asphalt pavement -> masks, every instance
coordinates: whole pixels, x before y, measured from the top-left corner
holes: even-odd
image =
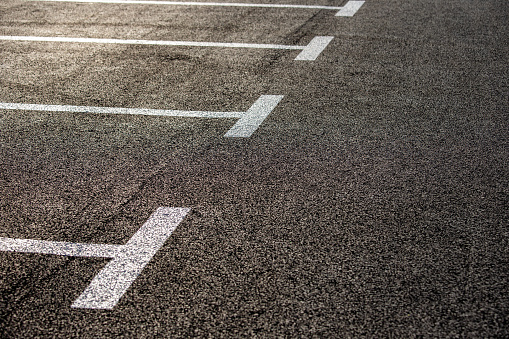
[[[368,0],[364,3],[340,0],[256,0],[256,4],[288,4],[294,7],[259,7],[134,3],[4,0],[0,1],[0,336],[4,338],[56,337],[105,338],[200,337],[369,338],[509,338],[509,68],[509,3],[505,0]],[[336,13],[353,5],[355,9],[343,16]]]

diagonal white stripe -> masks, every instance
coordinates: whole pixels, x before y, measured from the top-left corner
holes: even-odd
[[[336,13],[336,16],[351,17],[360,9],[365,2],[366,1],[357,1],[349,0],[341,10]]]
[[[121,254],[109,262],[100,273],[96,275],[90,284],[80,296],[75,301],[72,305],[73,308],[108,309],[112,309],[138,276],[146,265],[164,243],[187,214],[190,209],[186,208],[175,208],[161,207],[156,211],[128,242],[123,248]]]
[[[0,251],[61,255],[70,256],[98,257],[113,258],[94,278],[90,284],[80,296],[75,301],[71,307],[77,308],[112,309],[138,276],[146,265],[163,245],[190,210],[189,208],[181,208],[159,207],[125,245],[91,244],[6,238],[0,238]]]

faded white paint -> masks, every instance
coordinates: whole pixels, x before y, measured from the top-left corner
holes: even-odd
[[[167,110],[159,109],[131,108],[100,107],[90,106],[55,105],[32,104],[15,103],[0,103],[0,109],[15,110],[28,110],[37,111],[60,112],[83,113],[108,114],[146,115],[179,117],[200,118],[240,118],[244,112],[224,112],[202,111]]]
[[[28,1],[51,2],[61,2],[84,3],[124,4],[152,5],[193,6],[204,6],[227,7],[240,7],[263,8],[277,8],[300,9],[308,9],[331,10],[338,11],[336,16],[353,16],[364,3],[364,1],[349,1],[343,6],[308,5],[290,4],[245,3],[212,2],[179,1],[153,1],[131,0],[30,0]]]

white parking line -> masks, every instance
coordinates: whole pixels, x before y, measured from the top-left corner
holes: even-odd
[[[164,116],[194,118],[238,118],[237,123],[223,136],[228,137],[250,137],[281,100],[283,95],[263,95],[245,112],[224,112],[202,111],[167,110],[157,109],[129,108],[100,107],[88,106],[54,105],[29,104],[21,103],[0,103],[0,109],[13,110],[25,110],[55,112],[86,113],[103,114],[123,114]]]
[[[74,302],[71,307],[76,308],[103,309],[112,309],[138,276],[146,265],[152,258],[184,218],[191,209],[181,208],[159,207],[125,245],[89,244],[45,241],[25,239],[0,238],[0,251],[23,252],[72,256],[99,257],[113,258],[94,278],[90,284],[85,290]]]
[[[196,2],[164,1],[153,1],[131,0],[30,0],[28,1],[51,2],[63,2],[86,3],[96,3],[119,4],[132,4],[155,5],[172,5],[195,6],[210,6],[233,7],[246,7],[269,8],[283,8],[306,9],[316,9],[333,10],[338,11],[336,16],[353,16],[365,1],[348,1],[343,7],[333,6],[309,5],[279,4],[267,4],[245,3],[237,3],[205,2]]]
[[[121,246],[117,245],[97,244],[74,243],[26,239],[0,238],[0,251],[11,251],[29,253],[34,253],[49,254],[69,256],[96,257],[113,258],[117,255]]]
[[[147,115],[196,118],[240,118],[244,112],[223,112],[201,111],[164,110],[160,109],[128,108],[100,107],[88,106],[55,105],[30,104],[18,103],[0,103],[0,109],[15,110],[27,110],[38,111],[59,112],[82,113],[109,114]]]
[[[305,46],[288,45],[268,44],[240,43],[203,42],[185,41],[171,41],[149,40],[134,40],[112,39],[82,38],[60,37],[16,36],[0,36],[0,40],[11,41],[53,42],[86,43],[109,44],[124,44],[147,45],[177,46],[198,47],[212,47],[235,48],[273,49],[298,50],[303,50],[294,60],[305,60],[310,61],[315,60],[319,55],[327,46],[334,37],[328,36],[320,36],[313,38],[309,44]]]
[[[242,116],[236,123],[224,136],[227,137],[250,137],[256,130],[282,99],[283,95],[266,95],[260,97]]]
[[[359,10],[364,3],[366,1],[348,1],[345,5],[335,16],[351,17],[352,16]]]
[[[294,60],[315,60],[333,39],[333,37],[329,36],[317,36],[312,39],[309,43],[303,50]]]

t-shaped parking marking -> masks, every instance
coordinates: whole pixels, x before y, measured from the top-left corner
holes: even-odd
[[[212,2],[182,1],[163,1],[159,0],[155,1],[147,0],[29,0],[29,1],[52,2],[63,2],[86,3],[122,4],[152,5],[187,6],[213,6],[226,7],[277,8],[306,9],[339,10],[335,16],[353,16],[364,3],[366,1],[349,1],[342,7],[335,6],[313,5],[283,4],[254,3]]]
[[[197,118],[238,118],[237,123],[223,136],[228,137],[250,137],[281,100],[285,96],[281,95],[263,95],[245,112],[230,112],[196,111],[171,110],[157,109],[131,108],[100,107],[90,106],[54,105],[31,104],[19,103],[0,103],[0,109],[13,110],[26,110],[56,112],[87,113],[106,114],[121,114],[146,115]]]
[[[337,12],[335,16],[352,17],[362,6],[365,2],[366,1],[348,1],[341,9],[341,10]]]
[[[330,36],[318,36],[313,38],[308,45],[304,46],[300,45],[261,44],[255,43],[235,43],[213,42],[179,41],[145,40],[138,40],[87,38],[63,37],[51,37],[29,36],[0,36],[0,40],[9,41],[40,42],[55,42],[78,43],[113,44],[144,45],[171,46],[206,47],[234,48],[268,49],[291,50],[303,50],[294,60],[314,61],[327,46],[334,37]]]
[[[75,308],[100,309],[113,309],[123,295],[135,280],[144,268],[184,218],[190,210],[189,208],[181,208],[159,207],[125,245],[92,244],[46,241],[26,239],[0,238],[0,251],[5,251],[75,256],[113,258],[94,278],[90,284],[71,306]]]

